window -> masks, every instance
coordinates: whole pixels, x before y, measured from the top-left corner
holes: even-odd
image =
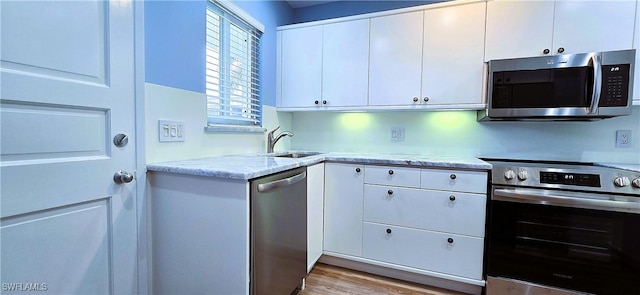
[[[231,4],[222,4],[216,1],[209,1],[207,5],[206,20],[206,89],[208,125],[232,125],[261,126],[261,112],[259,66],[259,42],[262,32],[226,8]]]

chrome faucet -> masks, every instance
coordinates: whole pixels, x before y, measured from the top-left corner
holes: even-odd
[[[279,134],[274,138],[273,134],[281,127],[279,126],[272,131],[268,133],[267,141],[268,141],[267,149],[267,153],[273,153],[275,144],[283,137],[286,136],[293,137],[294,135],[295,134],[290,131],[284,131]]]

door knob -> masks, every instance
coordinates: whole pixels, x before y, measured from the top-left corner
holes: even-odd
[[[120,184],[127,183],[131,183],[129,182],[133,181],[134,177],[133,175],[125,171],[119,170],[121,171],[119,171],[115,173],[113,178],[115,183]]]

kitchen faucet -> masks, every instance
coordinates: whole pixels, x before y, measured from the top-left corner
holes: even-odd
[[[277,135],[274,140],[273,134],[281,127],[279,126],[275,128],[275,129],[268,133],[267,141],[268,141],[267,149],[267,153],[273,153],[274,147],[277,142],[283,137],[286,136],[293,137],[294,135],[295,134],[290,131],[284,131]]]

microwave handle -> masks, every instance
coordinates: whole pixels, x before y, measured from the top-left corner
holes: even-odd
[[[602,79],[600,59],[599,55],[595,54],[590,57],[589,61],[589,65],[593,65],[593,86],[592,84],[593,91],[591,100],[591,104],[588,111],[588,114],[598,114],[598,107],[600,98],[600,94],[602,85]]]

